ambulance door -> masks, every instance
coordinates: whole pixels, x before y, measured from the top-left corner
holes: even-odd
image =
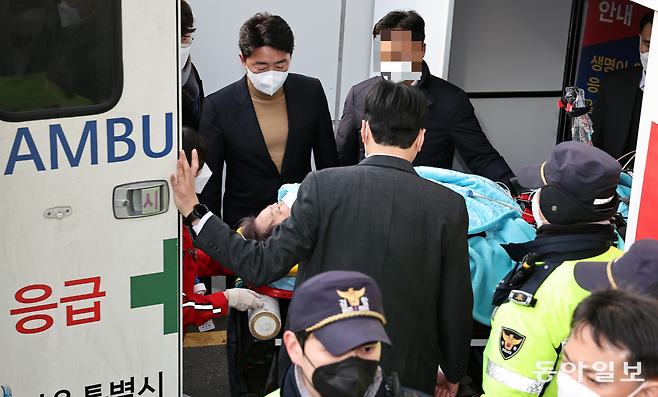
[[[178,1],[142,0],[0,0],[0,146],[0,202],[3,210],[0,219],[0,386],[4,395],[41,397],[180,396],[180,277],[177,245],[178,217],[168,182],[177,158],[180,95]]]

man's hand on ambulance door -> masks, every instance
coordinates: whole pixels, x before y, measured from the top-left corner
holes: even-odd
[[[171,175],[170,179],[173,191],[174,200],[178,210],[185,218],[193,211],[195,205],[199,203],[198,199],[196,195],[194,182],[198,169],[198,157],[196,149],[192,149],[192,158],[191,165],[189,165],[184,151],[180,150],[179,158],[177,162],[176,173]]]

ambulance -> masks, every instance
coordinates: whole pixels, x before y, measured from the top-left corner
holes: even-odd
[[[177,159],[180,126],[179,1],[150,0],[128,1],[109,0],[0,0],[0,23],[3,39],[0,45],[0,161],[3,173],[0,188],[0,383],[3,397],[16,396],[48,397],[179,396],[181,391],[180,285],[179,254],[177,246],[179,216],[174,205],[169,180]]]

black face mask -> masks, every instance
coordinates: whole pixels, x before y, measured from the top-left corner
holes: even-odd
[[[378,369],[378,361],[369,360],[365,360],[355,356],[352,356],[335,363],[323,366],[315,367],[311,361],[306,357],[313,366],[315,370],[312,376],[312,383],[315,389],[324,397],[362,397],[373,382]]]

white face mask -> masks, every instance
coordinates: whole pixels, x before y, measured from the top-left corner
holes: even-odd
[[[210,169],[207,165],[208,164],[204,164],[203,169],[202,167],[201,171],[198,176],[195,177],[195,193],[200,194],[204,188],[208,181],[212,175],[212,171]]]
[[[600,395],[588,388],[583,384],[574,379],[568,374],[562,371],[558,371],[557,377],[558,397],[601,397]],[[643,381],[642,385],[629,395],[626,397],[633,397],[647,384]]]
[[[649,53],[648,51],[644,53],[640,53],[640,60],[643,68],[646,73],[647,70],[649,57]]]
[[[288,192],[282,199],[281,201],[286,204],[291,209],[297,197],[297,192]]]
[[[541,189],[537,189],[532,198],[532,211],[533,217],[537,225],[537,227],[539,227],[548,222],[544,221],[541,217],[541,212],[539,203],[538,198],[538,193],[539,193]]]
[[[256,74],[251,71],[247,66],[246,68],[248,77],[256,89],[264,94],[272,96],[276,92],[282,87],[288,75],[288,71],[284,72],[278,71],[268,71]]]
[[[184,48],[182,47],[181,46],[180,51],[181,69],[184,68],[190,55],[192,43],[190,43],[190,45]]]
[[[380,72],[384,78],[396,83],[408,80],[418,80],[421,78],[422,72],[412,72],[412,62],[406,61],[382,61],[380,64]]]

